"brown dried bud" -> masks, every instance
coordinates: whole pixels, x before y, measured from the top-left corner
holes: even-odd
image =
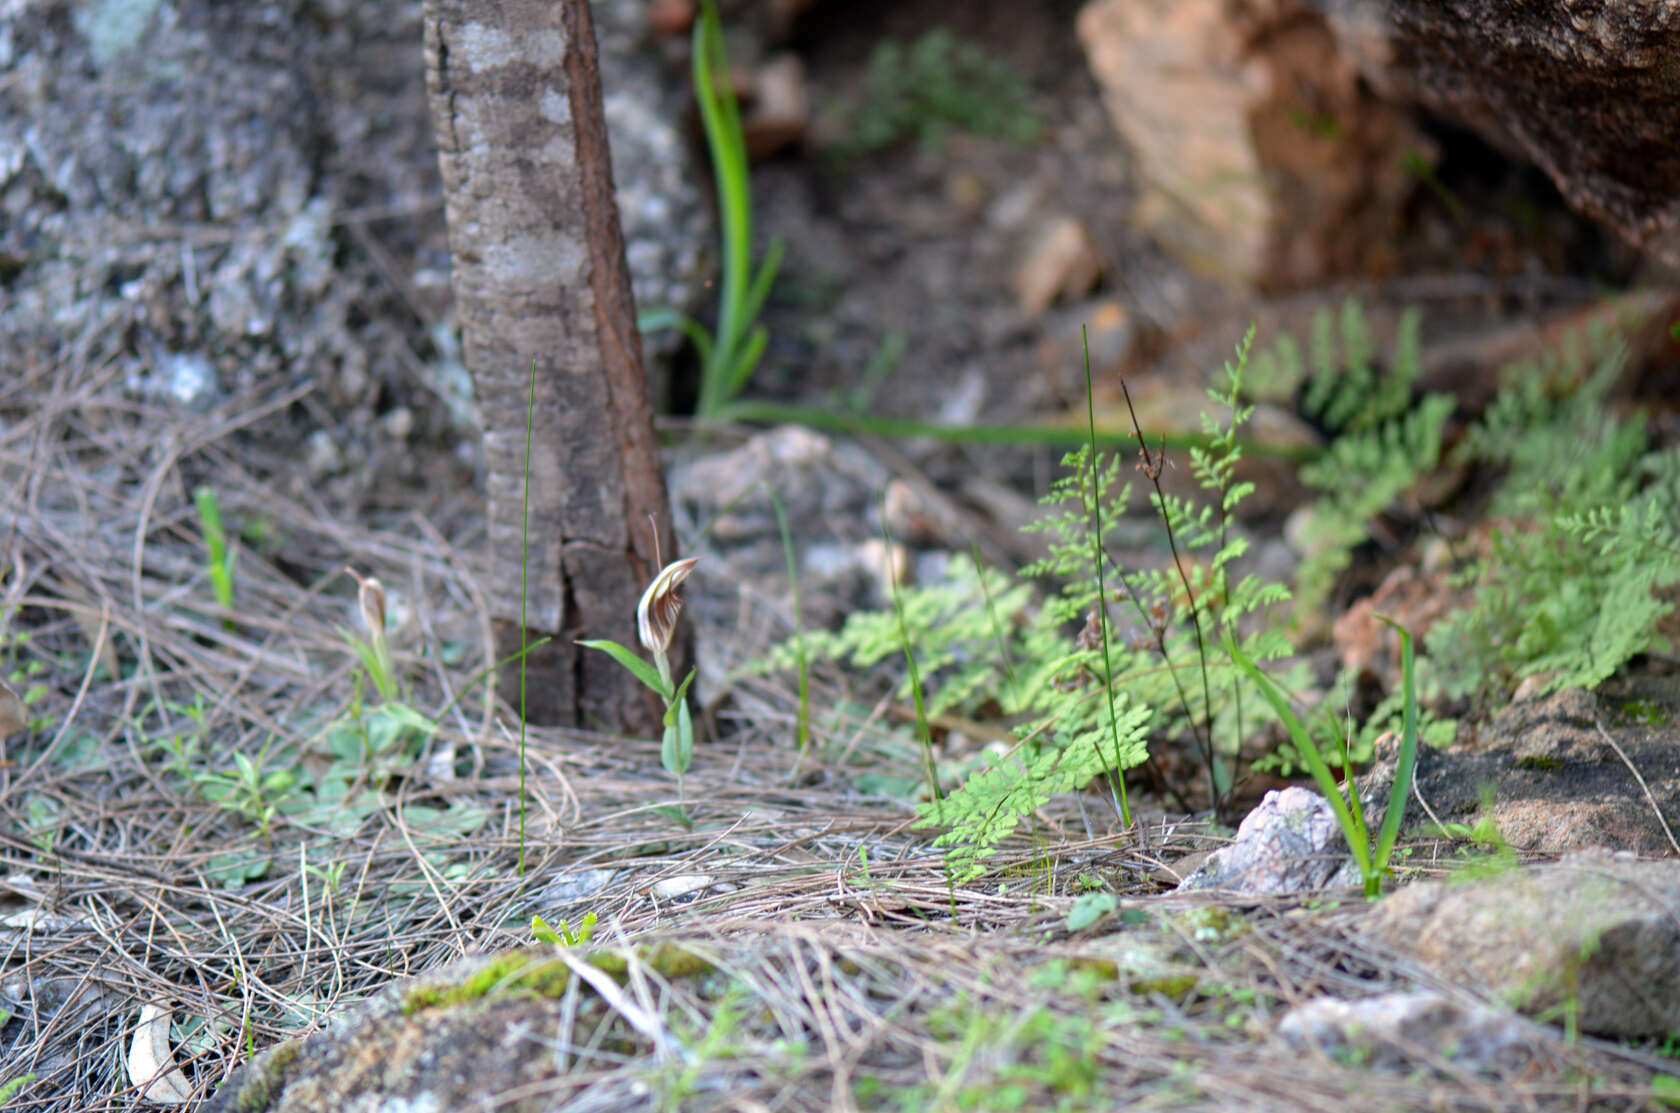
[[[640,641],[649,652],[662,657],[668,650],[682,606],[682,600],[676,591],[698,562],[699,557],[691,557],[666,565],[645,591],[637,607],[637,624]]]
[[[356,579],[360,586],[358,600],[363,621],[369,632],[376,639],[384,637],[386,632],[386,594],[382,584],[374,577],[363,577],[352,567],[347,566],[346,571]]]

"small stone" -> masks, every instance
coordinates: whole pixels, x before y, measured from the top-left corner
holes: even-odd
[[[890,544],[883,539],[871,538],[859,544],[855,551],[858,562],[871,574],[877,599],[889,601],[893,598],[895,587],[901,589],[910,583],[912,567],[908,551],[904,546],[895,542]]]
[[[220,378],[210,360],[202,352],[171,352],[158,361],[159,390],[173,401],[187,408],[202,411],[209,409],[222,399],[223,390]]]
[[[713,884],[713,875],[699,874],[679,875],[663,879],[653,884],[650,889],[651,894],[657,898],[665,900],[674,900],[703,890]]]
[[[772,58],[759,67],[755,75],[752,106],[742,124],[748,156],[755,161],[766,158],[799,143],[804,138],[810,117],[803,63],[796,55],[783,54]]]
[[[1399,684],[1400,643],[1398,634],[1377,616],[1387,616],[1409,631],[1416,642],[1420,642],[1436,624],[1463,604],[1446,571],[1421,576],[1406,564],[1392,571],[1372,595],[1359,600],[1334,621],[1333,639],[1342,669],[1355,672],[1380,671],[1394,684]]]
[[[787,425],[761,433],[729,452],[704,458],[694,463],[681,478],[680,486],[684,495],[705,507],[728,508],[759,486],[783,490],[791,472],[804,472],[828,465],[832,459],[833,445],[827,438],[803,427]]]
[[[1061,217],[1046,226],[1038,233],[1016,273],[1014,286],[1023,312],[1036,316],[1060,298],[1076,298],[1090,292],[1100,279],[1103,267],[1102,256],[1090,234],[1082,223],[1071,217]]]
[[[1656,1037],[1680,1029],[1680,927],[1673,910],[1680,905],[1680,861],[1639,861],[1584,855],[1551,865],[1518,870],[1471,882],[1422,882],[1405,887],[1376,906],[1360,931],[1372,940],[1407,956],[1453,984],[1479,988],[1530,1016],[1552,1018],[1571,1010],[1581,1032],[1613,1038]]]
[[[649,29],[657,37],[672,37],[688,34],[697,16],[697,6],[693,0],[651,0],[647,8],[647,21]]]
[[[1178,891],[1217,890],[1260,894],[1293,892],[1352,884],[1356,875],[1334,812],[1326,799],[1299,786],[1268,792],[1256,808],[1241,822],[1235,842],[1218,850],[1178,886]]]
[[[947,202],[957,211],[969,218],[979,215],[983,210],[986,199],[986,187],[983,179],[971,171],[959,171],[952,174],[945,180],[944,191]]]
[[[1041,204],[1043,199],[1043,188],[1033,180],[1027,180],[1002,193],[992,203],[986,213],[986,222],[998,231],[1012,231],[1024,225]]]
[[[882,496],[882,515],[885,526],[894,538],[911,543],[922,544],[934,539],[936,530],[921,496],[904,479],[896,478],[889,482]]]
[[[549,907],[564,907],[584,902],[593,898],[617,879],[621,871],[604,867],[597,867],[587,869],[571,870],[558,876],[542,890],[538,903]]]
[[[320,429],[310,434],[305,443],[305,467],[311,478],[318,481],[340,472],[343,466],[342,454],[330,430]]]
[[[1419,1061],[1422,1056],[1443,1058],[1458,1066],[1491,1073],[1514,1071],[1560,1047],[1556,1034],[1505,1011],[1484,1006],[1468,1005],[1431,991],[1393,992],[1351,1002],[1321,997],[1293,1008],[1278,1021],[1277,1034],[1298,1051],[1316,1050],[1335,1057],[1354,1056],[1368,1069],[1408,1070],[1427,1064]]]
[[[414,414],[407,406],[398,406],[381,417],[381,424],[386,434],[395,440],[402,441],[408,438],[414,428]]]

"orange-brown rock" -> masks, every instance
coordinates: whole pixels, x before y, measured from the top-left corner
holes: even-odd
[[[1498,146],[1543,168],[1574,207],[1613,227],[1633,243],[1680,264],[1680,84],[1680,3],[1675,0],[1560,0],[1554,3],[1498,0],[1314,0],[1338,34],[1345,55],[1389,100],[1418,103],[1471,129]]]
[[[1079,14],[1079,34],[1112,121],[1134,154],[1145,191],[1135,217],[1151,234],[1193,268],[1236,285],[1273,290],[1300,287],[1380,267],[1392,254],[1390,241],[1413,181],[1404,168],[1404,155],[1429,149],[1407,114],[1382,103],[1341,55],[1334,35],[1322,17],[1300,0],[1094,0]]]

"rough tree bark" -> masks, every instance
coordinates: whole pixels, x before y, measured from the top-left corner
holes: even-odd
[[[535,721],[639,732],[657,729],[660,709],[627,672],[603,654],[579,651],[575,638],[605,637],[636,646],[634,610],[643,587],[658,571],[652,532],[657,528],[665,561],[675,556],[613,185],[588,0],[424,0],[428,92],[444,182],[455,301],[483,425],[489,488],[490,595],[500,654],[518,649],[520,630],[527,408],[534,363],[536,391],[529,471],[530,491],[528,629],[555,638],[529,661],[529,717]]]
[[[1543,168],[1572,206],[1618,230],[1630,243],[1680,265],[1680,30],[1680,0],[1569,0],[1541,3],[1530,0],[1309,0],[1327,15],[1347,54],[1385,98],[1414,101],[1479,133],[1490,142]]]

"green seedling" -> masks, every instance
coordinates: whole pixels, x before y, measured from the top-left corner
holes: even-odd
[[[256,824],[264,837],[269,835],[282,803],[298,785],[298,774],[290,768],[266,769],[267,759],[275,740],[271,738],[254,759],[241,752],[234,751],[235,770],[233,774],[206,772],[199,774],[198,789],[206,800],[220,807],[234,811]]]
[[[386,626],[386,592],[379,580],[373,577],[364,577],[351,566],[345,570],[359,583],[358,603],[363,621],[369,633],[367,640],[360,639],[345,631],[340,631],[356,654],[381,697],[387,703],[397,703],[399,695],[396,673],[389,645]]]
[[[1066,919],[1066,929],[1071,934],[1076,934],[1093,926],[1118,909],[1118,897],[1112,892],[1088,892],[1077,897]]]
[[[1464,202],[1442,181],[1433,164],[1422,152],[1414,149],[1406,152],[1402,158],[1402,170],[1414,178],[1438,198],[1446,208],[1454,222],[1463,227],[1467,227],[1470,221],[1469,212]]]
[[[639,326],[645,331],[677,327],[687,336],[701,358],[701,381],[695,415],[704,420],[719,420],[750,379],[768,344],[768,330],[756,322],[782,259],[783,243],[774,241],[756,273],[751,266],[752,217],[748,159],[738,103],[731,85],[721,27],[714,0],[705,0],[693,35],[693,83],[714,171],[722,226],[721,281],[716,329],[709,334],[698,321],[674,310],[657,310],[641,316]]]
[[[348,862],[342,859],[333,861],[324,866],[309,865],[307,861],[307,847],[300,843],[299,850],[301,875],[304,879],[304,890],[307,898],[307,876],[313,876],[321,882],[328,896],[335,896],[339,891]]]
[[[55,720],[49,715],[36,713],[40,705],[48,696],[49,688],[44,679],[48,667],[42,660],[32,659],[18,663],[17,656],[28,647],[31,637],[27,632],[10,634],[0,627],[0,651],[12,659],[13,665],[0,675],[0,740],[14,731],[51,732]]]
[[[558,929],[551,928],[540,915],[533,915],[531,926],[533,938],[539,942],[571,947],[583,946],[591,941],[598,919],[594,912],[588,912],[581,920],[574,932],[567,921],[561,920]]]
[[[1283,723],[1299,753],[1332,808],[1362,876],[1366,897],[1378,897],[1397,838],[1414,774],[1418,744],[1418,722],[1412,638],[1406,629],[1383,616],[1378,617],[1398,633],[1402,646],[1402,688],[1404,695],[1404,718],[1395,776],[1386,812],[1374,848],[1355,779],[1349,772],[1345,796],[1317,747],[1279,687],[1239,647],[1227,630],[1224,645],[1233,662],[1248,674]]]
[[[1031,107],[1028,87],[1014,71],[976,45],[941,28],[930,31],[911,43],[887,39],[874,48],[860,98],[837,112],[840,138],[831,148],[838,157],[850,158],[889,148],[913,139],[924,153],[940,154],[952,129],[1023,144],[1032,142],[1040,132],[1039,122]]]
[[[667,564],[644,592],[637,609],[638,637],[653,659],[652,665],[625,646],[607,639],[580,640],[577,645],[606,652],[664,700],[666,706],[661,754],[662,767],[677,778],[681,794],[683,776],[691,766],[694,734],[686,693],[696,673],[692,668],[679,684],[674,679],[668,655],[682,605],[678,589],[700,559],[692,557]]]
[[[225,612],[231,612],[234,605],[234,566],[237,552],[230,548],[221,515],[218,498],[214,490],[206,485],[195,489],[194,496],[207,552],[207,572],[217,605]],[[224,625],[232,628],[232,618],[224,618]]]
[[[4,1107],[25,1087],[33,1083],[38,1076],[34,1073],[29,1073],[0,1085],[0,1107]]]

